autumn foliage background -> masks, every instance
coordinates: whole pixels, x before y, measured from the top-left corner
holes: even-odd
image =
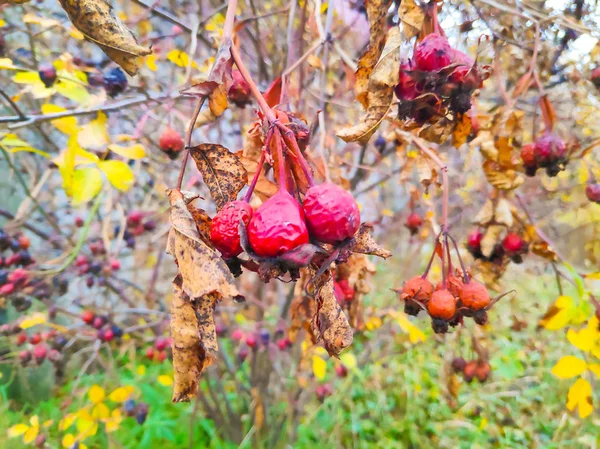
[[[231,23],[223,2],[112,1],[113,12],[103,0],[19,1],[0,1],[0,249],[0,448],[309,447],[574,448],[597,447],[599,440],[600,314],[600,204],[590,196],[590,186],[599,186],[600,10],[597,0],[502,2],[490,1],[251,1],[229,2]],[[199,242],[210,218],[257,174],[268,115],[238,71],[223,75],[235,51],[271,108],[285,113],[318,182],[328,179],[353,193],[365,224],[347,249],[354,254],[332,274],[350,288],[335,301],[332,278],[325,326],[316,322],[315,299],[304,290],[316,267],[302,268],[298,284],[261,277],[243,264],[244,273],[235,280],[214,248],[196,252],[187,268],[173,263],[191,229]],[[409,317],[401,293],[404,282],[426,271],[434,284],[445,278],[438,239],[445,228],[455,240],[463,262],[499,301],[487,311],[488,323],[479,327],[471,319],[443,334],[434,333],[425,312]],[[470,89],[467,112],[439,93],[457,65],[435,74],[436,105],[423,96],[406,101],[398,87],[400,66],[438,20],[452,47],[469,55],[482,84]],[[552,128],[569,149],[554,173],[541,169],[529,177],[522,149]],[[255,208],[275,193],[280,177],[267,169],[256,184],[251,203]],[[528,250],[492,257],[509,232],[518,235]],[[202,352],[171,348],[171,338],[183,340],[191,328]],[[179,195],[177,187],[188,130],[193,148]],[[88,23],[75,14],[83,3],[105,22]],[[487,369],[486,375],[469,375],[459,361]],[[475,231],[482,233],[477,251],[468,245]],[[210,300],[183,311],[195,296]],[[299,164],[293,178],[302,191]]]

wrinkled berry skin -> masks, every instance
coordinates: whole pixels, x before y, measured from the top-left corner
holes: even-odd
[[[324,183],[310,188],[307,192],[303,203],[307,226],[311,236],[317,240],[324,243],[335,244],[353,236],[358,231],[360,224],[360,214],[357,203],[351,193],[339,186],[332,183]]]
[[[228,203],[216,214],[211,223],[210,237],[212,242],[225,258],[232,258],[242,253],[243,250],[240,243],[239,227],[241,218],[247,227],[253,215],[253,210],[248,202],[237,200]]]
[[[159,146],[161,150],[169,155],[169,157],[176,156],[178,152],[182,150],[184,146],[184,142],[182,137],[177,131],[170,127],[166,127],[161,134],[159,138]]]
[[[46,88],[51,87],[57,79],[57,73],[55,67],[51,64],[43,64],[40,68],[38,73],[41,81],[42,81]]]
[[[286,191],[279,191],[255,211],[249,223],[247,231],[250,245],[257,255],[263,257],[275,257],[310,241],[303,211],[299,203]]]
[[[449,65],[452,61],[453,50],[446,37],[436,34],[428,34],[415,49],[414,56],[414,61],[418,70],[427,71],[437,71]]]
[[[476,310],[480,310],[486,307],[490,304],[490,296],[485,286],[477,281],[472,280],[468,283],[464,283],[458,291],[458,296],[464,306]]]
[[[447,321],[453,318],[456,312],[456,299],[447,289],[443,289],[434,292],[427,306],[429,314],[434,318]]]
[[[407,101],[414,100],[417,96],[416,83],[408,72],[412,71],[415,69],[414,65],[411,60],[406,61],[408,62],[403,62],[400,67],[399,74],[399,82],[396,86],[394,90],[396,95],[400,100]]]
[[[560,170],[559,164],[566,162],[566,146],[564,141],[559,136],[554,133],[545,133],[535,141],[534,152],[535,159],[540,167],[545,168],[549,176],[556,176]]]
[[[231,86],[228,91],[227,95],[228,99],[238,107],[243,108],[252,102],[250,92],[250,87],[241,74],[238,70],[232,70],[232,82]]]
[[[600,204],[600,183],[593,183],[587,185],[585,190],[586,196],[587,197],[589,201]]]
[[[116,67],[111,69],[104,73],[103,80],[103,85],[107,94],[112,98],[116,97],[118,95],[124,91],[128,87],[128,82],[125,73],[118,67]]]

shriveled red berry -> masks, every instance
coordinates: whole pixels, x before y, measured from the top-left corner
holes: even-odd
[[[476,281],[471,279],[469,283],[464,283],[458,291],[458,296],[464,306],[474,310],[479,310],[487,307],[490,303],[490,297],[486,287],[482,284]]]
[[[162,151],[169,152],[178,152],[182,150],[184,146],[184,142],[182,137],[179,132],[170,127],[166,127],[162,132],[159,138],[159,146]]]
[[[460,357],[455,357],[452,361],[451,365],[454,372],[458,373],[459,372],[463,372],[467,362],[466,362],[464,358]]]
[[[427,305],[429,314],[434,318],[449,320],[453,318],[456,312],[456,299],[447,289],[443,289],[434,292],[432,295],[430,300]]]
[[[239,70],[232,70],[232,83],[227,93],[228,99],[237,106],[243,108],[252,102],[251,98],[251,93],[249,84],[245,80],[242,76]]]
[[[418,45],[414,53],[414,59],[417,69],[424,71],[437,71],[449,65],[452,61],[452,56],[453,50],[446,37],[434,33],[426,36]]]
[[[417,213],[413,212],[407,217],[405,225],[406,227],[410,231],[411,235],[415,235],[418,231],[422,225],[423,221],[422,217]]]
[[[407,61],[402,63],[400,67],[399,76],[399,82],[395,87],[394,91],[399,100],[409,101],[414,100],[417,96],[416,83],[409,72],[415,70],[415,67],[411,59]]]
[[[143,212],[138,210],[134,210],[134,211],[129,212],[126,222],[128,227],[135,227],[141,224],[142,219],[144,218],[144,214]]]
[[[502,246],[504,250],[508,253],[514,254],[515,253],[519,253],[523,248],[525,243],[518,234],[511,232],[506,235],[502,242]]]
[[[592,183],[587,185],[585,190],[586,196],[590,202],[591,201],[600,204],[600,183]]]
[[[211,223],[210,236],[212,242],[225,258],[231,258],[240,254],[243,250],[240,244],[239,226],[241,218],[246,226],[249,224],[254,212],[250,204],[244,201],[237,200],[228,203],[216,214]]]
[[[434,288],[430,281],[419,276],[415,276],[404,283],[401,296],[403,296],[405,300],[416,300],[424,304],[427,304],[431,298],[434,291]]]
[[[265,257],[275,257],[310,241],[303,211],[299,203],[286,191],[280,190],[259,207],[254,213],[248,225],[248,237],[251,247],[258,256]]]
[[[96,329],[100,329],[106,322],[106,320],[105,318],[100,316],[96,316],[93,320],[92,322],[92,326]]]
[[[358,231],[360,224],[360,214],[357,203],[351,193],[334,183],[324,183],[312,187],[308,190],[303,202],[307,226],[311,236],[317,240],[324,243],[335,244],[353,236]]]
[[[87,324],[89,325],[90,324],[94,321],[95,317],[95,315],[92,311],[88,310],[84,310],[81,315],[81,319]]]

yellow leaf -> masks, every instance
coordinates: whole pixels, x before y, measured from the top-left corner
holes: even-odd
[[[566,326],[571,321],[572,312],[575,308],[573,299],[569,296],[560,296],[556,301],[553,307],[557,309],[556,313],[548,317],[543,318],[539,323],[548,330],[558,330]]]
[[[90,102],[91,96],[84,86],[81,84],[61,77],[61,82],[55,85],[56,92],[75,102],[79,104],[86,104]]]
[[[583,360],[575,356],[563,356],[552,369],[552,374],[562,379],[566,379],[581,375],[585,371],[587,367],[587,363]]]
[[[122,146],[114,144],[108,146],[108,149],[125,158],[130,159],[134,159],[136,160],[145,157],[145,151],[144,147],[140,144],[135,144],[129,147]]]
[[[152,71],[157,71],[157,67],[156,62],[157,56],[154,54],[149,54],[145,59],[146,66]]]
[[[101,190],[103,181],[102,178],[101,173],[96,167],[86,167],[84,168],[77,168],[73,174],[72,189],[71,194],[73,201],[73,205],[80,205],[89,201],[95,197]]]
[[[33,415],[35,416],[30,417],[30,425],[33,427],[39,427],[39,418],[37,415]]]
[[[89,390],[88,391],[88,397],[91,402],[95,404],[99,403],[104,400],[105,396],[105,392],[103,388],[101,386],[94,384],[96,385],[91,386]]]
[[[78,128],[77,119],[74,117],[65,117],[57,119],[50,121],[54,126],[62,132],[70,136],[77,132]],[[56,105],[50,104],[45,104],[41,107],[43,114],[51,114],[68,111],[64,108]]]
[[[111,412],[111,416],[110,418],[106,420],[106,431],[109,433],[116,431],[119,427],[122,420],[121,411],[118,409],[116,409]]]
[[[585,352],[589,352],[592,348],[597,340],[596,336],[596,332],[589,328],[585,328],[578,331],[576,331],[573,329],[569,329],[567,336],[568,341],[574,346],[581,350]]]
[[[36,24],[42,26],[43,28],[47,28],[56,26],[60,26],[60,22],[58,20],[47,18],[38,17],[31,13],[27,13],[21,18],[24,23]]]
[[[175,64],[180,67],[187,67],[190,61],[188,54],[178,49],[175,49],[170,51],[167,55],[167,59]],[[196,62],[192,61],[191,67],[196,67]]]
[[[404,332],[408,333],[410,342],[413,343],[422,342],[426,340],[425,334],[416,326],[412,323],[404,313],[396,313],[396,321],[403,330]]]
[[[325,376],[326,372],[327,365],[325,360],[320,357],[316,355],[315,354],[312,358],[312,366],[313,372],[315,376],[318,380],[323,380]]]
[[[369,330],[374,330],[382,326],[383,322],[382,322],[381,318],[380,318],[376,316],[371,316],[368,320],[365,325],[366,329]]]
[[[98,163],[98,167],[103,171],[112,185],[119,190],[126,191],[133,185],[135,178],[131,169],[124,161],[111,160],[107,161],[102,161]]]
[[[14,69],[16,68],[13,63],[11,59],[7,58],[0,58],[0,69]]]
[[[38,149],[32,147],[26,146],[28,147],[19,147],[13,148],[8,150],[9,153],[26,152],[28,152],[38,154],[48,159],[52,156],[48,153]]]
[[[11,438],[17,437],[25,433],[29,428],[29,426],[25,424],[17,424],[8,429],[8,437]]]
[[[79,438],[84,439],[88,437],[96,434],[98,429],[98,424],[89,414],[84,420],[81,416],[77,421],[76,427],[79,433]]]
[[[586,280],[587,279],[594,280],[600,280],[600,271],[598,272],[592,273],[585,275]],[[585,172],[587,175],[588,170],[586,167]]]
[[[382,209],[381,214],[385,216],[392,217],[394,216],[394,212],[389,209]]]
[[[0,141],[0,144],[6,147],[12,147],[29,146],[29,144],[21,139],[15,134],[5,134]]]
[[[139,376],[144,376],[146,373],[146,367],[143,365],[138,365],[136,371]]]
[[[170,386],[173,384],[173,380],[172,376],[168,375],[159,375],[157,379],[159,383],[165,386]]]
[[[82,40],[86,37],[81,32],[74,27],[72,27],[70,31],[70,36],[77,40]]]
[[[91,148],[99,148],[109,143],[109,137],[106,125],[107,117],[103,112],[99,111],[97,115],[97,118],[82,126],[78,135],[78,142],[82,147]]]
[[[131,386],[123,386],[125,387],[120,387],[116,389],[109,395],[109,399],[114,402],[124,402],[129,399],[134,390],[135,389]]]
[[[28,444],[32,442],[36,439],[39,430],[38,427],[30,427],[25,433],[23,437],[23,443]]]
[[[340,355],[340,359],[343,364],[350,370],[358,369],[357,368],[357,361],[355,356],[351,353],[347,352]]]
[[[6,22],[2,19],[0,19],[0,27],[4,27],[6,24]]]
[[[109,408],[103,403],[101,402],[93,406],[91,413],[92,417],[96,420],[100,420],[108,418],[110,416],[110,412]]]
[[[42,425],[43,428],[47,428],[51,426],[52,425],[54,421],[52,420],[46,420]]]
[[[588,365],[588,369],[596,375],[596,376],[600,378],[600,364],[594,363],[595,364],[590,364]]]
[[[585,418],[591,414],[593,410],[592,399],[592,390],[591,386],[587,380],[580,377],[571,387],[568,393],[567,408],[572,411],[578,408],[579,415],[581,418]]]
[[[46,315],[42,313],[35,313],[30,316],[29,317],[24,319],[19,325],[21,329],[27,329],[37,325],[46,323],[47,319]]]
[[[34,85],[41,85],[45,87],[42,82],[38,73],[34,71],[22,71],[15,74],[12,78],[14,82],[19,84]]]
[[[63,431],[67,429],[73,425],[77,418],[77,415],[73,413],[69,413],[63,417],[59,423],[59,431]]]

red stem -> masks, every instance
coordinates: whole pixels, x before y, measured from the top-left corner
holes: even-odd
[[[282,140],[281,135],[279,129],[275,128],[274,130],[275,136],[274,134],[275,139],[276,151],[278,160],[279,182],[279,192],[283,191],[288,192],[287,187],[287,179],[285,167],[285,163],[282,146]]]
[[[429,272],[433,263],[437,250],[437,244],[439,243],[439,239],[442,233],[440,232],[435,238],[433,251],[427,266],[426,269],[421,277],[423,278],[421,279],[426,279]]]
[[[315,186],[314,178],[306,160],[303,155],[298,145],[294,135],[292,131],[280,123],[275,124],[281,129],[286,144],[292,151],[298,160],[300,167],[308,181],[309,187]]]
[[[244,197],[244,201],[248,203],[250,200],[254,191],[259,178],[262,172],[266,157],[266,149],[271,142],[272,132],[268,134],[265,145],[265,148],[263,148],[261,156],[259,160],[256,172],[249,187],[249,188]]]
[[[449,237],[453,244],[460,264],[463,272],[463,279],[465,280],[465,284],[470,282],[470,278],[468,274],[464,264],[457,244],[454,238],[450,235],[449,236]]]

